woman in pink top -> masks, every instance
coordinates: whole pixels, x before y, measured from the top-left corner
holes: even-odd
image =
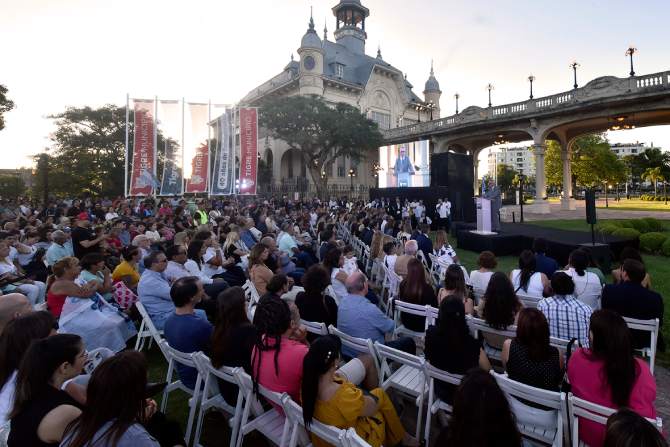
[[[641,359],[634,357],[630,339],[630,332],[622,317],[610,310],[598,310],[591,315],[589,337],[591,349],[580,348],[571,356],[568,366],[568,376],[575,396],[606,407],[615,408],[627,407],[645,417],[656,418],[654,403],[656,396],[656,386],[655,381],[646,363]],[[579,418],[579,438],[590,447],[599,447],[603,445],[606,426]]]
[[[303,370],[303,359],[309,350],[305,340],[306,332],[301,326],[299,312],[295,306],[275,297],[264,297],[256,307],[253,323],[257,328],[260,338],[253,349],[251,362],[254,387],[256,392],[258,383],[272,391],[282,393],[286,391],[295,402],[300,402],[300,393]]]

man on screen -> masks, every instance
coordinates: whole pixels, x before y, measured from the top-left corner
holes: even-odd
[[[407,155],[407,150],[405,146],[401,146],[399,150],[399,155],[395,162],[394,171],[394,175],[396,176],[397,186],[400,187],[406,187],[410,186],[410,176],[415,174],[414,165],[413,167],[412,162]]]

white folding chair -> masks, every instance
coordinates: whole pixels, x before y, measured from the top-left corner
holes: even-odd
[[[145,343],[145,339],[149,338],[148,346],[149,350],[154,339],[159,345],[162,340],[163,332],[162,330],[157,330],[145,308],[140,301],[136,301],[135,305],[142,318],[138,332],[137,331],[135,350],[140,351],[144,348]],[[164,351],[163,354],[165,356]]]
[[[431,306],[428,306],[426,310],[426,331],[429,326],[434,325],[435,325],[439,312],[439,309]]]
[[[417,253],[416,257],[421,261],[425,269],[428,271],[431,269],[429,268],[426,256],[423,252],[422,250],[418,250]]]
[[[649,333],[650,337],[650,343],[649,347],[638,350],[645,357],[649,359],[649,365],[652,375],[654,374],[654,370],[659,328],[659,319],[642,320],[624,317],[627,325],[630,329],[650,332]]]
[[[425,337],[425,324],[424,327],[424,331],[420,332],[414,331],[407,328],[401,323],[401,314],[406,314],[424,317],[425,318],[427,314],[427,308],[431,306],[423,305],[419,305],[402,301],[395,299],[390,302],[393,313],[393,317],[395,322],[395,328],[393,334],[395,338],[402,335],[406,335],[417,338],[421,338]]]
[[[561,447],[568,438],[568,423],[566,397],[564,393],[551,391],[533,387],[510,379],[506,374],[499,374],[491,369],[491,373],[500,387],[506,395],[512,410],[515,414],[519,430],[523,435],[554,447]],[[523,422],[529,418],[524,418],[526,409],[533,411],[524,401],[535,403],[546,408],[548,412],[553,410],[554,415],[548,413],[549,417],[553,416],[556,423],[540,426]]]
[[[384,287],[388,292],[388,298],[397,298],[399,289],[399,285],[402,280],[395,272],[393,269],[390,269],[383,264],[382,265],[384,270],[386,283]]]
[[[416,355],[412,355],[377,342],[375,342],[374,347],[378,354],[381,367],[379,371],[380,386],[385,390],[392,388],[415,399],[417,410],[417,421],[415,437],[419,440],[423,411],[423,406],[424,398],[427,393],[426,382],[424,372],[424,360]],[[402,365],[395,372],[391,367],[391,362],[396,362]]]
[[[173,377],[177,363],[197,370],[197,366],[193,358],[196,353],[184,353],[173,348],[168,343],[166,339],[161,341],[162,350],[165,354],[168,360],[168,368],[165,380],[168,384],[163,392],[160,411],[166,413],[169,394],[173,391],[180,390],[190,395],[188,403],[190,409],[188,417],[186,433],[186,438],[187,444],[190,439],[195,416],[200,397],[201,388],[203,379],[199,372],[198,373],[194,389],[191,389],[185,386],[180,379],[173,380]]]
[[[300,321],[302,325],[304,325],[307,331],[307,332],[318,335],[326,335],[329,333],[326,325],[322,322],[314,322],[301,319]]]
[[[487,290],[479,288],[474,286],[473,291],[473,300],[475,305],[479,305],[479,304],[484,296],[486,291]]]
[[[255,286],[251,280],[247,280],[242,286],[243,291],[244,290],[247,303],[247,312],[250,320],[253,320],[253,316],[255,312],[255,308],[261,298]]]
[[[352,427],[346,430],[344,438],[344,447],[371,447],[369,443],[367,443],[363,438],[362,439]]]
[[[283,395],[269,390],[259,384],[258,386],[259,394],[276,406],[264,411],[253,392],[253,383],[251,377],[241,369],[236,372],[236,379],[244,395],[244,406],[240,423],[240,427],[236,442],[236,447],[241,447],[245,435],[255,430],[259,431],[270,441],[280,447],[287,447],[289,438],[290,424],[287,418],[275,408],[282,408],[282,403]]]
[[[479,333],[494,335],[512,339],[516,337],[516,326],[510,326],[504,330],[498,330],[490,327],[484,320],[468,316],[466,318],[467,323],[475,338],[481,338]],[[497,360],[501,360],[501,350],[491,347],[485,343],[484,348],[487,355]]]
[[[309,439],[304,425],[303,412],[302,407],[299,405],[288,396],[282,403],[284,411],[288,418],[291,424],[291,433],[289,443],[289,447],[296,447],[299,443],[301,437],[306,441]],[[344,447],[344,441],[345,431],[336,427],[322,423],[313,417],[309,427],[309,431],[312,435],[316,436],[322,440],[335,447]]]
[[[571,393],[567,395],[569,416],[571,420],[572,434],[572,447],[586,446],[579,438],[579,420],[582,418],[605,426],[609,416],[618,410],[596,404],[592,402],[576,397]],[[645,418],[651,423],[660,431],[662,431],[662,419],[657,417],[657,419]]]
[[[376,369],[379,373],[380,369],[379,359],[374,344],[371,339],[366,339],[354,337],[344,333],[332,325],[331,324],[328,328],[329,333],[336,336],[340,339],[342,346],[347,348],[360,354],[369,354],[372,358]]]
[[[518,298],[525,308],[537,308],[537,306],[542,297],[539,297],[525,294],[520,291],[517,291],[516,294]]]
[[[197,352],[193,357],[199,373],[204,379],[204,385],[201,397],[200,408],[197,419],[193,445],[200,446],[199,442],[202,432],[202,427],[205,414],[209,409],[214,408],[220,409],[231,415],[228,421],[231,428],[231,436],[229,445],[235,445],[238,434],[244,400],[244,396],[242,391],[239,387],[236,377],[239,368],[223,367],[219,369],[214,368],[208,356],[201,352]],[[238,393],[235,408],[227,403],[221,394],[217,383],[217,379],[225,381],[238,387]]]
[[[439,287],[441,281],[440,270],[440,265],[437,257],[433,253],[429,253],[428,256],[431,261],[430,275],[435,285]]]
[[[424,443],[425,447],[429,446],[432,415],[436,414],[440,410],[450,413],[453,411],[452,406],[441,400],[435,393],[435,380],[450,384],[456,386],[460,384],[463,376],[446,372],[433,366],[426,361],[424,365],[424,372],[428,385],[428,400],[424,436]]]

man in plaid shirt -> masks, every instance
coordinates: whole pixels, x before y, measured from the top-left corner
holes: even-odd
[[[556,272],[551,279],[551,286],[555,296],[543,299],[538,304],[538,309],[544,314],[547,319],[549,324],[550,336],[567,340],[575,338],[580,342],[582,347],[589,347],[589,324],[591,315],[593,311],[589,306],[576,299],[573,294],[575,286],[573,280],[565,272]]]

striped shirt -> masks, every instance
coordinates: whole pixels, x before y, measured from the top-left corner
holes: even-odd
[[[549,324],[550,336],[567,340],[575,338],[580,342],[583,347],[589,347],[589,323],[591,315],[593,311],[589,306],[576,299],[573,295],[561,296],[557,295],[539,301],[537,308],[544,314],[547,319]]]

